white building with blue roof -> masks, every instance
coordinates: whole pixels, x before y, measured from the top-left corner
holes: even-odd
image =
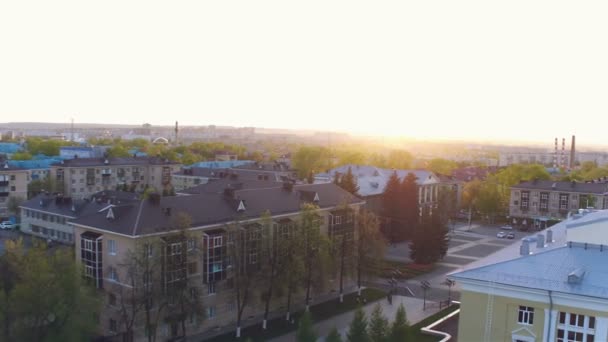
[[[608,210],[596,211],[582,210],[567,220],[537,234],[531,235],[521,241],[449,275],[461,288],[461,310],[459,320],[458,341],[564,341],[608,341]]]

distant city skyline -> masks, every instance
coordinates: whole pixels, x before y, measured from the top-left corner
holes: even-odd
[[[340,131],[411,138],[538,142],[550,145],[553,138],[577,135],[583,145],[607,145],[603,125],[608,108],[605,96],[608,92],[608,47],[602,43],[608,30],[607,3],[532,2],[484,3],[470,1],[361,3],[314,1],[296,4],[277,1],[243,2],[236,5],[224,2],[203,2],[163,3],[109,1],[99,5],[61,1],[36,4],[35,9],[20,1],[2,4],[0,30],[5,33],[0,61],[0,122],[28,121],[47,122],[105,123],[173,125],[176,119],[183,125],[220,125]]]

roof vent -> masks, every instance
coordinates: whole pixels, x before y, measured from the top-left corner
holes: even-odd
[[[5,163],[4,166],[5,169],[8,169],[9,168],[8,163]]]
[[[314,197],[313,202],[318,203],[320,201],[319,196],[317,192],[315,192],[315,196]]]
[[[530,254],[530,250],[529,243],[527,240],[523,240],[521,245],[520,248],[520,255],[524,256]]]
[[[538,234],[537,237],[537,243],[536,247],[540,249],[545,247],[545,238],[543,234]]]
[[[114,220],[115,218],[114,213],[112,209],[113,208],[109,208],[107,212],[106,218],[109,220]]]
[[[109,164],[109,160],[107,159],[105,159],[104,162],[104,164],[107,164],[105,165]]]
[[[241,212],[246,210],[245,203],[245,201],[244,200],[240,200],[237,210],[237,212]]]
[[[569,284],[580,284],[585,274],[585,270],[582,268],[577,268],[568,274],[568,278],[567,280]]]
[[[553,183],[551,187],[553,188],[551,189],[555,189],[556,187],[556,183]]]

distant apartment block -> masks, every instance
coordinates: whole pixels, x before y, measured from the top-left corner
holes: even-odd
[[[542,223],[551,220],[560,220],[566,218],[571,213],[583,208],[595,208],[604,209],[608,208],[608,184],[604,178],[593,182],[582,183],[580,182],[558,182],[547,180],[538,180],[523,182],[515,186],[511,187],[511,193],[509,207],[509,215],[519,223],[526,221],[525,225],[536,223],[538,228],[542,228]]]
[[[23,200],[27,199],[28,171],[26,170],[10,167],[7,162],[0,166],[0,218],[9,216],[9,210],[8,206],[10,197],[18,198]]]
[[[82,147],[78,146],[64,146],[60,148],[59,157],[63,159],[84,158],[99,158],[103,157],[104,153],[109,147],[109,146]]]
[[[97,192],[105,190],[125,189],[131,191],[141,191],[148,187],[152,187],[159,191],[168,191],[172,190],[171,181],[171,174],[180,170],[181,164],[160,158],[152,157],[129,157],[127,158],[77,158],[56,163],[51,166],[51,176],[57,183],[58,188],[63,190],[64,196],[79,199],[83,199]]]

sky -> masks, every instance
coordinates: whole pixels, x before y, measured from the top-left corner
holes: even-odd
[[[0,1],[0,122],[26,121],[108,123],[171,125],[176,120],[185,125],[223,125],[313,129],[420,138],[501,139],[553,142],[553,138],[577,134],[577,139],[594,144],[605,144],[605,118],[608,108],[608,1],[453,1],[263,1],[81,1]]]

